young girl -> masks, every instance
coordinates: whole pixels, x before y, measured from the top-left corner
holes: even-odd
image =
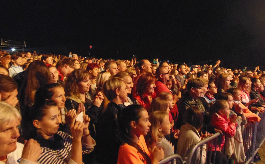
[[[151,124],[149,121],[149,118],[148,113],[145,108],[139,105],[131,105],[122,110],[122,111],[118,118],[119,119],[119,123],[123,140],[123,144],[120,146],[119,151],[118,160],[117,164],[152,164],[158,164],[159,161],[164,158],[164,154],[163,150],[161,150],[155,147],[153,149],[150,153],[148,149],[147,148],[146,143],[144,137],[148,132],[150,128]]]
[[[171,126],[169,119],[168,113],[163,111],[155,111],[150,114],[151,129],[149,133],[147,134],[146,138],[147,146],[152,149],[155,146],[159,147],[157,148],[162,148],[164,151],[165,158],[169,157],[169,156],[174,154],[174,148],[170,142],[165,138],[165,136],[170,134]]]
[[[237,118],[236,114],[232,115],[229,119],[229,115],[231,112],[230,108],[229,110],[229,105],[227,101],[225,100],[217,100],[213,106],[213,113],[210,124],[215,128],[220,129],[223,133],[224,134],[222,137],[221,144],[213,145],[212,146],[212,151],[215,151],[216,148],[216,156],[215,163],[217,164],[221,163],[219,164],[227,163],[227,161],[226,157],[221,151],[224,147],[225,141],[225,137],[232,137],[235,135],[236,129],[236,122]],[[212,158],[214,157],[213,155]]]

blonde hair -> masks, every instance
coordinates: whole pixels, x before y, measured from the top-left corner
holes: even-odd
[[[150,108],[150,112],[157,111],[161,111],[166,112],[169,107],[169,105],[168,100],[166,100],[160,97],[158,97],[154,99],[151,104]]]
[[[124,80],[118,77],[112,77],[112,78],[106,81],[103,86],[103,92],[105,96],[106,96],[109,101],[113,101],[112,100],[117,97],[116,90],[116,89],[120,89],[123,84],[125,84]]]
[[[0,125],[2,125],[7,122],[8,123],[15,121],[17,118],[20,122],[21,120],[21,116],[17,109],[8,104],[4,102],[0,102]]]
[[[99,73],[96,79],[96,85],[98,89],[98,90],[102,90],[104,83],[109,79],[111,75],[110,72],[102,72],[100,73]]]
[[[156,143],[160,141],[164,136],[161,130],[160,132],[159,129],[161,126],[163,122],[166,117],[169,117],[167,112],[163,111],[155,111],[150,114],[149,120],[151,124],[151,127],[149,132],[146,137],[147,146],[150,147],[151,147]]]

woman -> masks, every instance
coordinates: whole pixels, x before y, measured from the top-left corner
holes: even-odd
[[[164,154],[163,150],[159,150],[158,148],[154,148],[150,153],[146,145],[145,138],[144,140],[144,135],[146,135],[150,128],[151,124],[149,121],[149,118],[148,113],[145,108],[139,105],[132,105],[127,107],[126,107],[119,116],[119,125],[120,125],[123,142],[123,145],[120,146],[119,151],[118,160],[117,164],[136,164],[134,163],[141,164],[158,164],[159,161],[164,158]]]
[[[27,124],[23,130],[26,139],[33,138],[38,141],[42,149],[42,152],[38,160],[38,163],[61,163],[82,164],[82,153],[90,153],[93,149],[95,145],[95,142],[91,136],[88,128],[89,124],[89,117],[85,114],[83,118],[83,122],[76,121],[77,115],[74,109],[68,113],[71,118],[71,123],[70,127],[72,136],[60,131],[58,131],[60,122],[59,115],[60,117],[60,112],[58,108],[56,103],[52,101],[46,101],[41,103],[35,104],[32,107],[30,111],[30,119],[28,119]],[[83,150],[81,149],[83,144]]]
[[[254,111],[259,111],[257,112],[263,113],[264,111],[264,107],[256,105],[256,104],[258,101],[259,100],[255,98],[251,100],[250,96],[251,86],[252,82],[251,82],[250,78],[246,77],[241,77],[239,78],[239,82],[238,86],[240,90],[241,101],[245,106],[250,107],[251,110]]]
[[[217,81],[216,85],[218,89],[218,93],[225,92],[230,88],[230,84],[232,79],[231,75],[224,73],[222,75],[221,73],[217,79]]]
[[[35,103],[41,103],[48,100],[49,101],[54,101],[57,105],[60,111],[60,118],[63,126],[66,122],[65,118],[65,114],[69,111],[65,108],[65,103],[66,99],[65,96],[65,92],[63,86],[57,83],[53,83],[51,84],[47,84],[43,86],[38,89],[35,95]],[[69,127],[62,126],[61,128],[65,129],[64,130],[60,129],[63,131],[67,133],[71,132],[67,128]]]
[[[91,82],[90,90],[88,96],[91,99],[93,99],[96,94],[97,90],[96,83],[96,79],[99,73],[99,66],[95,63],[92,63],[88,64],[88,65],[86,69],[89,73],[90,77],[90,84]]]
[[[126,72],[118,72],[115,76],[115,77],[119,77],[119,78],[123,79],[126,84],[128,95],[131,94],[132,92],[133,84],[131,76]],[[133,103],[129,96],[127,97],[127,101],[123,104],[126,106],[134,104]]]
[[[48,67],[51,77],[51,78],[49,82],[50,83],[57,83],[59,80],[59,73],[56,67],[54,66],[50,66]]]
[[[74,70],[71,74],[69,74],[65,82],[65,92],[67,97],[66,98],[65,107],[69,110],[73,109],[78,110],[79,105],[84,104],[86,113],[91,119],[90,129],[92,133],[92,135],[95,135],[95,129],[93,129],[93,124],[97,124],[97,117],[100,111],[99,108],[100,107],[103,100],[103,96],[101,92],[98,92],[93,102],[89,101],[86,97],[86,93],[89,91],[90,87],[89,73],[85,70],[77,69],[78,70]]]
[[[0,102],[0,145],[1,149],[0,154],[0,164],[4,164],[8,163],[13,164],[37,164],[37,160],[41,154],[41,150],[40,146],[36,141],[32,139],[28,141],[27,140],[25,145],[22,144],[17,142],[18,137],[20,136],[18,126],[20,125],[21,117],[17,109],[4,102]]]
[[[152,73],[145,73],[147,74],[142,74],[139,78],[136,84],[136,93],[135,97],[133,94],[135,101],[136,99],[136,103],[143,106],[144,107],[148,110],[149,110],[152,100],[156,97],[156,95],[154,91],[155,85],[155,80],[156,80],[155,76],[152,75]]]
[[[29,66],[26,72],[25,73],[22,85],[20,89],[21,89],[19,93],[20,106],[23,114],[25,108],[32,106],[34,102],[35,93],[39,87],[40,87],[46,84],[50,81],[50,73],[48,67],[41,61],[33,61]]]
[[[118,152],[121,141],[118,122],[117,119],[118,113],[120,113],[124,107],[123,103],[127,101],[127,90],[125,82],[122,79],[115,77],[112,78],[106,81],[103,87],[103,92],[104,94],[110,102],[106,108],[99,117],[99,120],[97,126],[97,145],[95,149],[97,156],[97,162],[101,163],[116,164],[117,162]]]

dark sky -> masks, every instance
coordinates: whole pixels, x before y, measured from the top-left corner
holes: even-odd
[[[91,53],[97,57],[129,59],[133,54],[140,58],[147,58],[151,59],[157,57],[163,60],[168,59],[171,61],[199,63],[205,61],[221,59],[224,64],[231,66],[233,65],[238,66],[241,64],[249,66],[263,65],[265,48],[265,1],[259,0],[231,0],[227,1],[207,0],[194,1],[184,0],[154,0],[150,1],[140,0],[91,0],[83,1],[73,0],[17,1],[1,0],[0,38],[6,38],[16,40],[25,40],[27,44],[27,48],[32,51],[40,47],[49,47],[49,49],[41,50],[56,53],[68,54],[70,51],[84,56],[88,54],[89,45],[93,46]]]

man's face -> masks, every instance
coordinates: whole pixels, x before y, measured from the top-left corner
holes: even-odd
[[[110,66],[110,67],[109,71],[112,76],[116,75],[118,73],[117,64],[116,63],[112,63]]]
[[[119,66],[119,71],[126,71],[127,67],[125,62],[121,62]]]
[[[144,72],[147,72],[152,73],[152,68],[151,63],[147,60],[145,60],[144,63],[143,68]]]
[[[195,98],[198,97],[203,97],[204,95],[204,91],[203,87],[198,87],[200,88],[191,88],[191,96]]]
[[[184,75],[186,74],[186,67],[183,65],[182,65],[179,70],[179,74],[180,73]]]
[[[166,83],[169,79],[169,72],[167,68],[162,68],[162,71],[160,77],[163,83],[166,84]]]

